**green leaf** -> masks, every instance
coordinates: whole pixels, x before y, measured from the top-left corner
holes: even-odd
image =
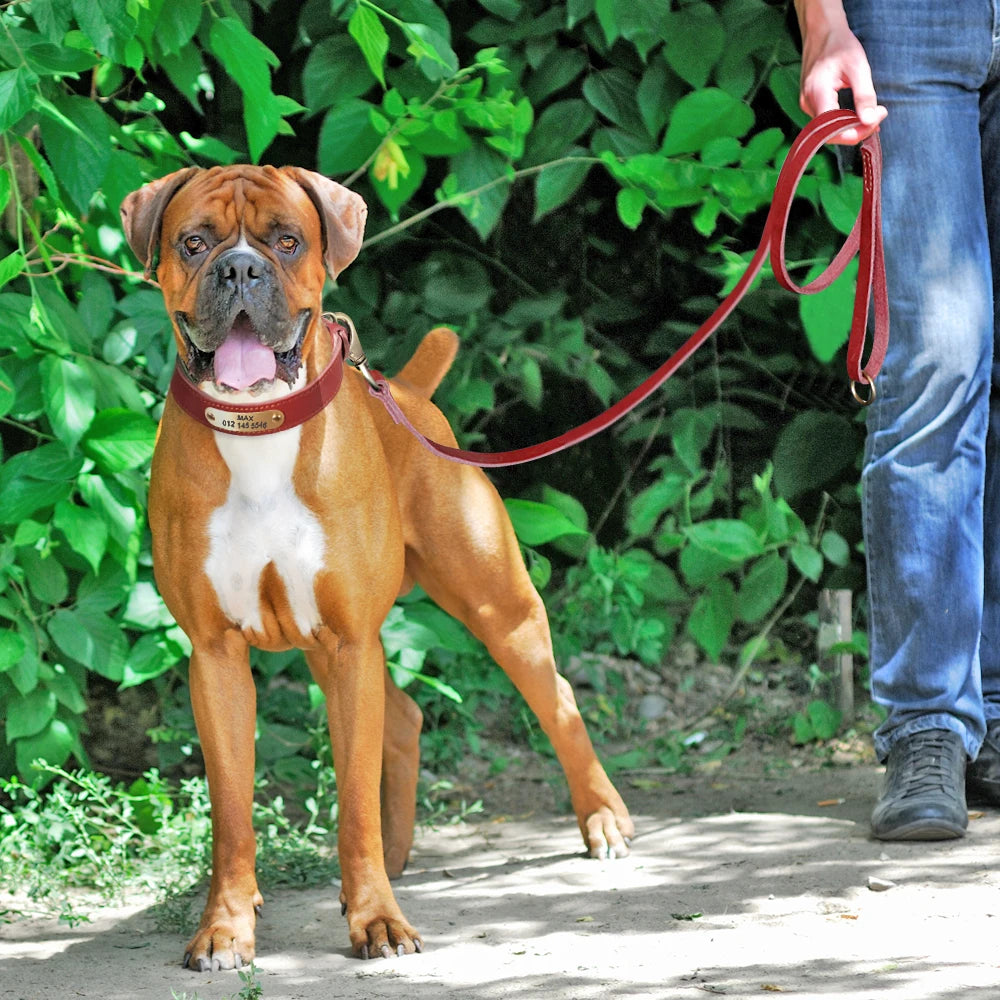
[[[741,138],[754,124],[754,113],[746,104],[717,88],[707,88],[687,95],[677,102],[672,112],[661,152],[670,156],[701,150],[711,140],[726,136]]]
[[[24,638],[18,633],[6,629],[0,632],[0,673],[4,673],[20,660],[26,651],[26,644]]]
[[[798,712],[791,718],[792,734],[792,742],[796,745],[804,745],[811,742],[816,739],[816,734],[807,716],[803,712]]]
[[[425,24],[411,23],[402,24],[402,28],[409,42],[407,52],[415,58],[419,69],[429,80],[436,81],[453,76],[459,71],[459,61],[448,41],[442,34]]]
[[[647,134],[643,118],[639,111],[636,96],[636,83],[632,75],[621,69],[617,67],[589,74],[583,83],[583,94],[598,112],[611,123],[636,136],[646,138]]]
[[[10,129],[31,109],[35,88],[38,83],[38,77],[24,66],[0,72],[0,132]]]
[[[112,147],[111,138],[112,122],[97,103],[82,97],[72,96],[45,103],[41,106],[43,113],[40,124],[46,154],[61,183],[81,214],[87,214],[91,199],[103,183],[111,161]]]
[[[777,604],[785,592],[788,576],[788,565],[783,557],[776,553],[771,553],[754,562],[744,579],[740,588],[737,607],[739,618],[746,623],[754,624],[762,620]]]
[[[252,35],[238,18],[224,17],[212,21],[209,37],[210,49],[236,82],[244,96],[244,119],[251,158],[255,163],[280,130],[283,123],[282,104],[272,91],[269,66],[276,67],[280,64],[277,56],[261,41]]]
[[[21,273],[25,267],[25,259],[22,253],[16,251],[3,258],[0,262],[0,287],[2,287]]]
[[[339,106],[349,99],[358,97],[371,87],[370,78],[365,70],[365,59],[355,43],[341,35],[332,35],[313,47],[302,74],[302,84],[305,103],[311,113],[324,108]]]
[[[636,95],[639,111],[648,133],[653,137],[658,137],[669,118],[670,111],[680,96],[679,87],[662,60],[653,60],[646,70],[638,86]]]
[[[69,591],[68,576],[62,564],[50,550],[44,554],[35,548],[21,548],[18,559],[25,573],[31,593],[43,604],[54,606],[61,604],[67,598]]]
[[[847,234],[851,232],[861,204],[862,188],[862,179],[853,175],[846,175],[837,183],[826,181],[821,183],[819,189],[820,201],[827,217],[840,233]]]
[[[525,165],[538,166],[568,155],[587,155],[583,148],[571,146],[575,141],[592,129],[595,120],[594,109],[581,99],[555,101],[542,112],[527,139],[524,160]]]
[[[33,762],[40,759],[54,766],[62,766],[66,761],[73,750],[79,748],[78,739],[67,723],[60,719],[53,719],[40,734],[17,740],[15,744],[15,754],[18,770],[22,778],[28,783],[35,783],[39,781],[38,775],[32,769]]]
[[[157,424],[145,414],[123,409],[107,409],[99,412],[94,418],[82,442],[83,451],[89,457],[95,460],[104,472],[111,473],[143,467],[151,459],[157,431]]]
[[[65,536],[71,548],[85,559],[91,567],[95,575],[99,572],[100,563],[107,550],[109,533],[106,523],[100,515],[86,507],[81,507],[67,501],[60,501],[55,508],[53,521],[55,525]]]
[[[155,26],[155,37],[164,55],[172,55],[180,52],[190,42],[198,28],[202,17],[202,0],[165,0]]]
[[[40,481],[28,478],[17,478],[7,482],[3,489],[3,501],[0,505],[0,523],[10,525],[17,524],[38,511],[42,511],[68,496],[72,489],[72,484],[55,481]]]
[[[519,373],[521,384],[521,394],[527,404],[536,410],[541,408],[543,397],[543,383],[541,367],[536,358],[526,355],[520,360]]]
[[[6,735],[8,742],[25,737],[34,736],[42,731],[54,717],[57,704],[54,694],[49,690],[37,689],[26,696],[16,701],[10,708],[6,722]]]
[[[546,215],[565,204],[577,193],[589,173],[592,163],[582,159],[578,162],[568,162],[556,164],[541,171],[535,179],[535,207],[533,222],[537,222]]]
[[[120,681],[123,676],[123,669],[128,653],[128,643],[119,625],[102,612],[82,607],[73,610],[61,609],[56,611],[48,623],[49,635],[61,651],[87,668],[113,681]]]
[[[510,186],[506,181],[510,176],[510,169],[505,159],[483,146],[475,146],[453,158],[453,166],[461,192],[478,192],[474,197],[460,202],[459,209],[483,240],[493,231],[501,216],[509,196]]]
[[[664,56],[667,63],[675,73],[696,91],[705,87],[713,68],[724,52],[726,43],[725,27],[717,12],[708,3],[693,3],[671,12],[666,26]]]
[[[382,86],[386,86],[384,71],[385,59],[389,50],[389,37],[378,15],[368,7],[359,3],[348,23],[348,32],[356,42],[362,53],[370,70]]]
[[[679,564],[684,580],[691,586],[702,586],[739,567],[743,561],[730,559],[717,553],[699,546],[688,544],[680,551]]]
[[[57,672],[45,682],[48,688],[55,696],[58,702],[75,715],[80,715],[86,712],[88,705],[76,680],[66,672]],[[63,671],[62,667],[58,666],[56,671]]]
[[[732,519],[714,519],[696,524],[684,529],[685,533],[692,544],[718,555],[731,562],[743,561],[764,554],[764,544],[758,534],[751,526],[740,520]]]
[[[732,583],[726,579],[719,579],[712,582],[708,587],[696,600],[688,620],[688,631],[698,644],[713,661],[717,661],[728,639],[735,617],[735,593]]]
[[[542,489],[542,501],[560,511],[576,526],[583,531],[587,533],[589,520],[587,511],[583,504],[570,494],[560,491],[546,484]]]
[[[792,562],[803,576],[814,582],[818,582],[822,573],[823,563],[823,558],[820,552],[810,545],[797,544],[790,547],[789,551]]]
[[[74,449],[93,419],[95,411],[95,390],[90,378],[80,365],[70,359],[49,355],[43,359],[40,366],[45,397],[45,408],[56,437],[70,449]]]
[[[159,627],[168,627],[174,624],[173,618],[152,582],[139,580],[131,589],[122,616],[123,622],[149,631]]]
[[[628,530],[633,537],[643,537],[652,534],[660,519],[666,512],[675,508],[685,496],[688,479],[676,473],[670,473],[664,475],[656,482],[635,496],[629,505],[628,520]]]
[[[648,199],[645,193],[637,188],[623,188],[618,191],[616,198],[616,206],[619,217],[622,223],[631,230],[636,230],[641,223],[643,211],[648,203]]]
[[[98,52],[105,53],[117,52],[119,47],[134,36],[137,26],[135,17],[129,13],[131,5],[127,0],[72,0],[73,11],[82,30]]]
[[[847,541],[837,531],[828,530],[823,533],[820,543],[820,547],[825,559],[834,565],[841,567],[846,566],[850,559],[850,549]]]
[[[136,686],[161,675],[170,669],[180,658],[179,653],[166,642],[160,633],[145,633],[130,649],[123,670],[123,675],[120,689]]]
[[[359,168],[378,147],[383,139],[371,124],[371,105],[359,99],[351,99],[330,110],[325,117],[321,127],[317,154],[319,169],[322,173],[333,176],[345,174]]]
[[[827,740],[836,735],[841,723],[842,713],[823,700],[818,699],[810,702],[806,708],[806,713],[816,738],[820,740]]]
[[[858,447],[858,433],[847,417],[824,411],[806,411],[795,416],[779,436],[773,452],[774,482],[777,493],[791,501],[805,493],[825,486],[856,462]]]
[[[541,545],[568,535],[587,535],[586,530],[577,526],[561,511],[549,504],[517,499],[507,499],[505,505],[519,540],[524,544],[531,546]]]
[[[822,362],[830,362],[848,339],[851,327],[858,270],[858,261],[854,259],[827,289],[820,292],[799,297],[799,311],[808,342],[815,357]],[[808,273],[806,283],[820,274],[823,269],[823,265],[815,265]]]

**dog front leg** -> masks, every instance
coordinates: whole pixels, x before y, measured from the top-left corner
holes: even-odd
[[[238,968],[251,962],[255,954],[255,921],[263,902],[255,878],[255,838],[252,826],[252,804],[254,784],[254,744],[256,717],[256,692],[249,665],[247,643],[237,633],[228,633],[221,643],[211,648],[195,648],[190,661],[190,692],[196,724],[205,762],[212,809],[212,874],[208,900],[198,929],[188,946],[183,964],[199,972]]]
[[[376,633],[370,640],[329,642],[324,650],[306,654],[312,674],[325,693],[336,775],[339,809],[338,851],[342,875],[341,903],[348,922],[353,954],[365,958],[419,952],[423,946],[417,931],[406,921],[394,897],[385,868],[381,830],[380,785],[385,701],[385,679],[382,648]]]

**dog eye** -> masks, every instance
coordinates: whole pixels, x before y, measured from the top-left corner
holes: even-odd
[[[194,235],[186,238],[183,242],[184,249],[189,256],[193,256],[203,252],[208,248],[205,242],[200,236]]]
[[[287,254],[293,254],[300,244],[295,237],[288,235],[278,238],[276,245],[277,249]]]

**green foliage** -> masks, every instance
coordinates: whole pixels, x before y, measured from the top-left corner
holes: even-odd
[[[129,888],[142,887],[166,895],[187,890],[204,876],[209,866],[210,823],[206,785],[202,779],[184,781],[180,788],[171,787],[155,770],[125,786],[115,784],[107,776],[48,767],[45,772],[55,781],[44,796],[15,778],[0,781],[0,791],[8,805],[0,804],[0,881],[12,891],[21,890],[41,912],[57,912],[69,923],[88,919],[71,901],[67,889],[83,887],[93,889],[100,900],[120,900]]]
[[[165,758],[189,746],[189,722],[169,699],[190,648],[155,593],[145,515],[147,464],[174,355],[160,295],[138,275],[118,222],[118,203],[144,181],[192,163],[291,162],[319,169],[358,189],[371,205],[367,248],[330,297],[356,321],[379,368],[396,371],[427,327],[446,321],[460,328],[463,351],[437,397],[466,444],[497,450],[559,432],[622,396],[681,342],[743,271],[791,134],[802,119],[796,105],[798,59],[779,4],[758,0],[639,4],[616,0],[496,0],[470,5],[454,0],[316,0],[284,5],[267,0],[102,0],[101,4],[14,2],[0,9],[0,699],[0,773],[44,782],[33,760],[85,762],[87,680],[97,674],[120,686],[157,684],[167,706],[159,737]],[[805,581],[860,587],[858,507],[854,479],[861,430],[839,404],[830,414],[830,363],[843,349],[850,290],[846,281],[799,305],[765,279],[707,349],[623,427],[536,469],[497,475],[520,533],[533,576],[546,592],[563,655],[602,652],[662,664],[674,636],[688,633],[712,658],[759,639]],[[395,610],[383,633],[394,677],[418,692],[431,725],[426,741],[446,758],[458,745],[442,721],[455,712],[474,742],[479,709],[509,695],[509,686],[466,668],[484,657],[479,646],[418,594]],[[262,766],[279,784],[315,788],[321,712],[297,660],[260,656],[255,668],[270,692],[286,687],[295,694],[261,716]],[[803,281],[829,256],[834,234],[849,230],[860,187],[820,159],[805,177],[788,256]]]
[[[69,772],[46,764],[43,769],[52,782],[43,794],[16,778],[0,779],[0,884],[31,899],[32,913],[56,913],[70,923],[88,920],[80,902],[121,901],[129,891],[139,889],[154,893],[162,923],[177,923],[167,917],[208,874],[211,860],[211,823],[206,783],[202,778],[184,779],[178,786],[153,769],[126,785],[94,772]],[[339,874],[330,826],[320,822],[315,804],[307,815],[294,821],[286,813],[281,796],[255,803],[253,820],[258,839],[258,879],[265,888],[327,884]],[[68,893],[71,888],[93,889],[93,896],[83,900]],[[0,911],[0,922],[28,913]],[[184,929],[191,918],[183,905]],[[258,782],[258,792],[267,793],[266,784]]]
[[[841,712],[822,699],[814,699],[801,711],[795,714],[791,720],[793,743],[800,745],[812,742],[829,740],[837,733],[841,722]]]

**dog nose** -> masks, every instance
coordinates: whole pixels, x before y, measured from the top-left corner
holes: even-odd
[[[220,282],[236,291],[243,291],[251,288],[259,282],[264,275],[265,269],[259,255],[253,252],[242,249],[233,249],[220,256],[216,264],[217,272]]]

